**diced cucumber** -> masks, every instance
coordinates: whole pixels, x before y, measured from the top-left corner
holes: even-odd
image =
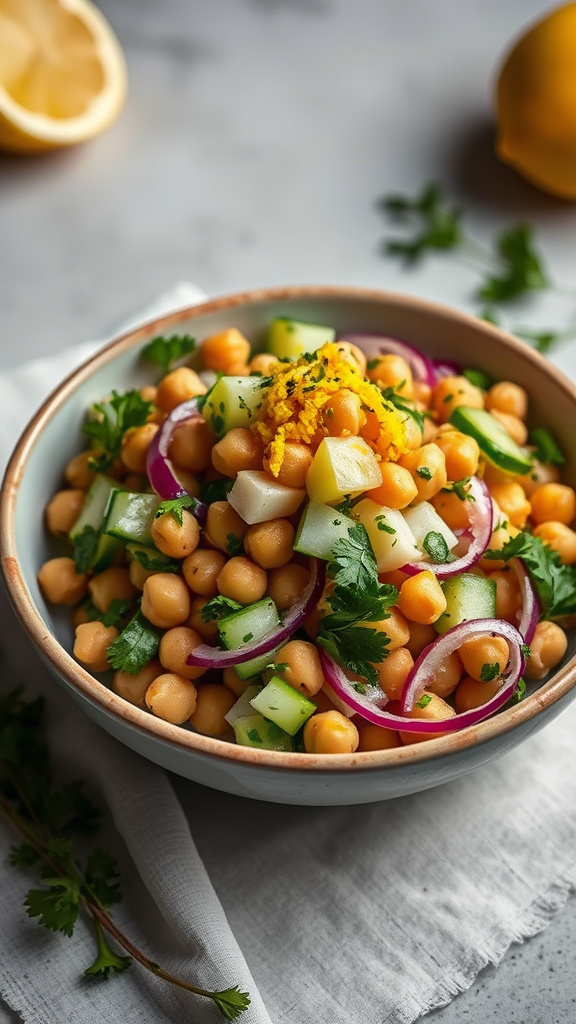
[[[356,504],[354,508],[355,514],[366,530],[376,559],[378,572],[387,572],[400,568],[408,562],[416,562],[422,560],[422,553],[416,544],[415,538],[401,512],[381,505],[366,497]]]
[[[163,553],[159,549],[138,543],[131,542],[126,545],[126,550],[143,569],[150,572],[166,572],[181,573],[182,561],[171,558]]]
[[[228,496],[228,501],[245,522],[251,525],[272,519],[288,517],[298,510],[304,499],[306,492],[302,489],[285,486],[262,471],[254,470],[240,470]]]
[[[374,452],[363,438],[353,437],[324,437],[317,449],[307,474],[306,487],[311,499],[322,504],[339,503],[347,495],[354,497],[367,490],[380,486],[382,479],[381,471]]]
[[[279,626],[280,621],[276,607],[271,598],[265,598],[260,601],[248,606],[221,619],[218,625],[220,637],[226,649],[240,649],[250,642],[258,640]],[[259,674],[273,661],[274,650],[266,654],[237,665],[235,669],[240,678],[247,679]]]
[[[423,556],[427,558],[429,554],[425,546],[426,538],[431,534],[439,534],[445,541],[449,552],[458,544],[458,538],[438,514],[430,502],[423,501],[403,512],[405,521],[408,525]]]
[[[262,688],[262,684],[248,684],[243,694],[238,699],[225,716],[225,720],[233,727],[235,722],[238,718],[249,716],[253,714],[253,709],[249,702]]]
[[[504,428],[488,411],[465,406],[459,406],[454,409],[450,418],[450,422],[464,433],[474,438],[477,442],[483,455],[493,464],[504,471],[518,475],[524,475],[532,471],[532,463],[526,451],[515,442]]]
[[[233,726],[237,743],[240,745],[269,750],[293,751],[293,739],[273,722],[268,720],[260,714],[253,714],[235,719]]]
[[[463,622],[483,618],[494,618],[496,606],[496,584],[494,580],[471,573],[463,573],[457,576],[450,577],[442,585],[447,604],[446,609],[434,624],[437,632],[442,633]]]
[[[333,556],[333,545],[338,540],[348,540],[349,530],[354,524],[353,520],[348,516],[336,511],[331,507],[318,502],[310,501],[304,510],[297,530],[294,545],[294,550],[304,554],[326,560],[330,560]]]
[[[229,429],[240,427],[249,427],[256,417],[264,398],[268,385],[262,377],[241,377],[223,376],[216,383],[208,394],[202,410],[204,416],[218,438],[222,437]]]
[[[144,546],[154,546],[151,534],[151,528],[161,500],[156,494],[151,494],[118,490],[113,493],[104,524],[104,533],[126,542],[132,541]]]
[[[72,543],[77,543],[85,530],[94,531],[100,534],[88,567],[94,571],[100,571],[109,566],[117,553],[121,545],[117,539],[106,535],[101,532],[108,508],[114,493],[121,488],[116,481],[102,474],[97,474],[89,487],[78,518],[71,530],[69,535]]]
[[[279,358],[297,359],[304,353],[315,351],[325,344],[334,341],[336,333],[333,328],[283,317],[273,319],[268,327],[266,349]]]
[[[292,687],[279,677],[273,676],[263,689],[250,702],[253,708],[292,736],[304,725],[307,720],[317,709],[316,705],[301,693]]]

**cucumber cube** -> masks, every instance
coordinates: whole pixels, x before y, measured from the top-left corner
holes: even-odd
[[[341,502],[346,495],[354,497],[366,490],[379,486],[382,482],[382,476],[377,459],[367,442],[360,437],[325,437],[320,444],[311,463],[306,480],[307,491],[313,501],[328,504]]]
[[[117,482],[102,474],[97,474],[87,492],[79,516],[71,530],[69,535],[73,544],[79,543],[82,535],[85,531],[92,531],[95,544],[89,566],[91,570],[98,572],[108,567],[113,560],[121,546],[121,542],[117,539],[102,533],[102,529],[112,497],[117,490],[121,490]],[[99,535],[97,541],[93,534]]]
[[[267,684],[250,702],[253,708],[289,734],[293,735],[300,730],[307,720],[317,709],[315,704],[280,678],[274,675]]]
[[[104,526],[104,533],[126,542],[132,541],[141,545],[153,547],[154,543],[151,534],[151,528],[161,500],[156,494],[151,494],[118,490],[113,493]]]
[[[442,586],[447,603],[446,609],[434,624],[436,631],[442,633],[463,622],[478,619],[495,617],[496,609],[496,582],[488,578],[478,576],[472,573],[463,573],[446,580]]]
[[[249,702],[263,687],[258,684],[248,684],[244,692],[233,705],[225,716],[225,720],[233,727],[235,722],[238,718],[249,716],[253,714],[253,709]]]
[[[376,560],[379,573],[391,571],[400,568],[408,562],[419,562],[422,558],[422,553],[418,547],[414,536],[401,512],[378,504],[366,497],[354,506],[354,513],[366,529]]]
[[[249,427],[256,418],[269,384],[262,377],[239,377],[223,376],[216,383],[207,396],[202,411],[205,418],[218,438],[222,437],[230,429],[240,427]]]
[[[304,554],[326,560],[332,559],[334,543],[338,540],[348,540],[349,530],[354,524],[353,520],[348,516],[336,511],[330,506],[316,502],[310,500],[303,513],[296,534],[294,545],[294,550]]]
[[[293,745],[291,737],[273,722],[268,720],[261,715],[252,713],[243,717],[237,717],[233,724],[236,740],[239,745],[270,750],[293,751]]]
[[[271,321],[268,329],[266,346],[268,350],[279,358],[298,359],[303,353],[313,352],[325,344],[334,341],[336,334],[335,330],[329,327],[282,317],[278,317]]]

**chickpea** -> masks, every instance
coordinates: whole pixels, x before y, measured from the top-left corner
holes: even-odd
[[[429,570],[425,570],[409,578],[401,585],[398,603],[399,609],[407,619],[428,625],[436,621],[446,609],[446,598],[438,580],[433,572]]]
[[[128,569],[120,567],[111,567],[92,577],[88,585],[88,589],[92,602],[99,611],[107,612],[113,600],[130,601],[136,596],[136,589],[131,582]]]
[[[542,463],[534,458],[531,471],[521,477],[521,482],[527,496],[530,500],[535,490],[546,483],[555,483],[560,481],[560,469],[555,465]]]
[[[551,520],[569,525],[576,517],[576,494],[573,488],[560,483],[546,483],[534,491],[531,501],[532,507],[532,519],[537,525]]]
[[[530,643],[531,654],[527,659],[525,673],[526,678],[533,680],[539,680],[546,676],[561,660],[566,652],[567,646],[567,637],[563,629],[554,622],[542,621],[537,624],[535,632]]]
[[[310,582],[310,570],[295,562],[291,562],[286,565],[270,571],[268,578],[267,594],[271,597],[280,611],[288,610],[300,597]]]
[[[172,724],[179,725],[184,724],[193,713],[196,706],[197,696],[197,689],[193,682],[175,673],[167,672],[156,677],[149,686],[145,695],[146,704],[152,713],[158,717]]]
[[[186,492],[193,497],[199,497],[201,489],[201,484],[195,475],[189,471],[184,469],[181,466],[173,465],[174,474],[178,481]]]
[[[404,647],[409,639],[410,631],[408,622],[397,606],[391,608],[389,617],[379,622],[372,622],[360,623],[359,625],[382,631],[389,637],[389,642],[386,648],[388,655],[393,651],[400,647]]]
[[[365,418],[360,397],[349,389],[343,388],[329,398],[322,410],[322,420],[329,436],[340,437],[357,436]]]
[[[190,613],[191,600],[189,591],[184,580],[180,576],[170,573],[156,573],[149,577],[144,583],[141,609],[144,616],[154,625],[164,629],[168,629],[185,623]]]
[[[366,376],[367,366],[367,360],[365,354],[357,345],[345,340],[341,340],[336,343],[340,354],[348,361],[353,368],[357,369],[362,377]]]
[[[418,496],[418,488],[409,469],[393,462],[382,462],[380,466],[382,477],[382,484],[376,488],[366,492],[366,496],[378,503],[389,508],[400,510],[408,506]]]
[[[276,478],[278,482],[285,486],[300,489],[305,488],[306,477],[312,461],[313,453],[306,445],[296,442],[288,441],[285,445],[283,458],[279,473]],[[263,459],[263,468],[270,474],[270,462],[269,449]]]
[[[358,751],[371,751],[396,748],[402,745],[398,732],[366,721],[358,721],[357,727],[359,735]]]
[[[79,516],[85,497],[85,490],[73,488],[57,492],[47,506],[45,515],[47,528],[51,534],[57,537],[67,537]]]
[[[213,619],[206,621],[202,618],[202,613],[208,599],[200,595],[193,598],[191,605],[190,612],[185,624],[202,636],[205,642],[211,645],[217,644],[219,637],[219,633],[217,620]]]
[[[219,442],[213,447],[211,455],[212,464],[217,471],[230,478],[235,478],[240,470],[261,470],[263,453],[262,445],[258,438],[247,428],[238,427],[229,430]]]
[[[508,521],[513,525],[519,528],[523,528],[531,512],[531,505],[526,496],[524,489],[518,482],[512,482],[493,485],[490,489],[491,495]]]
[[[476,474],[478,469],[480,450],[476,440],[456,430],[452,430],[443,434],[437,434],[435,442],[444,454],[448,480],[458,481]]]
[[[142,475],[146,473],[147,457],[150,446],[159,428],[157,423],[149,422],[141,426],[132,428],[125,433],[122,441],[121,458],[122,463],[128,470]]]
[[[294,555],[293,546],[295,534],[294,528],[287,518],[279,518],[255,524],[249,527],[244,538],[244,548],[248,556],[264,569],[278,568],[288,563]]]
[[[307,753],[320,754],[330,754],[339,753],[348,754],[352,753],[357,749],[359,741],[358,730],[353,722],[337,710],[316,713],[309,718],[304,727],[303,734],[304,746]]]
[[[485,635],[470,638],[461,645],[458,652],[466,673],[479,681],[488,681],[484,676],[492,676],[495,671],[499,677],[505,671],[510,655],[508,642],[502,637],[498,636]]]
[[[488,578],[493,580],[496,585],[496,617],[503,619],[513,624],[517,623],[522,601],[519,584],[516,574],[507,565],[503,569],[490,574]]]
[[[441,490],[432,498],[431,503],[440,516],[444,521],[452,530],[465,529],[470,526],[470,521],[468,511],[470,502],[467,500],[461,500],[455,491]]]
[[[78,489],[87,490],[94,479],[95,475],[95,471],[90,464],[96,453],[94,450],[86,450],[75,455],[67,464],[65,470],[65,477],[66,481],[71,488]]]
[[[212,370],[221,372],[229,375],[235,372],[234,367],[241,364],[246,364],[250,357],[250,344],[237,328],[230,328],[204,339],[201,348],[201,356],[206,368]]]
[[[276,652],[274,659],[277,664],[287,666],[276,670],[273,674],[281,678],[295,689],[303,693],[310,698],[314,697],[322,688],[325,682],[318,652],[315,646],[309,642],[298,640],[291,640]]]
[[[378,676],[379,685],[390,700],[399,700],[401,696],[406,680],[414,664],[414,659],[406,647],[399,647],[389,653],[383,662],[375,666]]]
[[[223,670],[223,684],[238,698],[244,693],[246,689],[251,683],[251,679],[241,679],[233,667],[228,667]]]
[[[489,700],[496,695],[502,684],[501,678],[496,678],[490,681],[479,681],[469,675],[464,675],[458,685],[454,694],[454,702],[456,710],[459,714],[483,705]]]
[[[422,695],[413,708],[406,716],[411,719],[430,721],[442,721],[454,717],[455,713],[454,709],[439,696],[427,690]],[[409,732],[405,730],[400,730],[400,738],[404,744],[411,744],[442,736],[446,732],[423,733]]]
[[[528,435],[528,430],[525,424],[521,420],[516,417],[494,409],[491,414],[496,421],[502,426],[513,440],[518,444],[522,446],[526,443]]]
[[[178,559],[182,559],[188,556],[197,548],[200,537],[199,525],[195,517],[186,509],[181,509],[182,522],[180,523],[172,513],[168,512],[154,518],[151,529],[151,535],[155,545],[166,556]]]
[[[414,622],[409,622],[409,637],[405,646],[415,660],[427,646],[437,639],[438,634],[432,625],[426,625]]]
[[[540,537],[544,544],[556,551],[559,555],[562,563],[568,565],[572,565],[576,563],[576,532],[561,522],[549,521],[540,524],[534,528],[533,533],[535,536]]]
[[[182,571],[185,581],[192,592],[209,598],[218,595],[217,578],[226,561],[224,554],[215,550],[198,548],[185,558],[182,564]]]
[[[219,592],[222,596],[235,600],[244,605],[250,604],[259,600],[263,597],[266,591],[268,580],[266,571],[254,562],[243,556],[236,556],[228,560],[217,575],[217,584]]]
[[[241,550],[241,543],[249,527],[227,501],[216,501],[209,504],[204,532],[205,539],[208,543],[227,554],[234,554]]]
[[[145,699],[146,691],[155,678],[162,673],[162,667],[158,659],[152,659],[146,666],[137,673],[133,674],[120,670],[115,671],[112,681],[112,689],[119,696],[143,710],[148,711]]]
[[[226,720],[225,716],[234,704],[236,699],[235,695],[224,685],[213,683],[206,683],[199,687],[196,707],[190,718],[190,723],[195,730],[201,734],[216,737],[229,733],[231,728]]]
[[[497,411],[511,415],[521,420],[526,418],[528,407],[528,399],[527,392],[520,386],[510,381],[498,381],[487,391],[485,402],[486,409],[491,412]]]
[[[192,680],[199,678],[206,673],[206,669],[201,667],[187,664],[187,657],[194,649],[205,642],[203,637],[193,629],[183,625],[174,627],[166,631],[161,638],[158,655],[161,664],[164,670]]]
[[[264,376],[269,376],[272,367],[278,364],[278,357],[272,354],[267,352],[263,353],[258,353],[250,359],[248,366],[251,374],[255,373]]]
[[[49,560],[42,565],[38,573],[38,582],[41,590],[46,600],[54,604],[71,605],[77,604],[85,596],[87,587],[87,575],[76,572],[76,567],[73,559],[68,557],[58,557]]]
[[[368,361],[366,375],[371,382],[377,383],[384,388],[391,387],[406,398],[411,399],[414,395],[414,385],[412,372],[410,366],[402,356],[391,353],[382,355]]]
[[[420,403],[426,410],[429,406],[431,401],[432,389],[430,385],[423,381],[414,381],[413,386],[413,397],[414,401]]]
[[[480,409],[484,407],[484,393],[464,377],[457,375],[443,377],[433,389],[432,400],[432,407],[439,423],[444,423],[449,420],[455,408],[462,405]]]
[[[92,672],[106,672],[110,667],[107,654],[107,649],[120,633],[114,626],[106,626],[99,620],[78,625],[76,629],[73,653],[77,660],[88,667]]]
[[[452,694],[456,688],[462,675],[462,663],[457,652],[453,652],[445,658],[434,674],[432,680],[427,681],[427,690],[432,693],[442,698],[445,698]]]
[[[506,543],[520,532],[518,528],[506,522],[499,526],[493,531],[487,548],[492,551],[497,551],[502,549]],[[496,570],[504,568],[506,564],[503,560],[497,559],[493,559],[481,558],[475,567],[487,573],[491,573]]]
[[[168,414],[179,405],[190,399],[204,394],[207,390],[197,373],[188,367],[181,366],[168,373],[159,383],[156,393],[156,404],[164,413]]]
[[[410,471],[418,492],[417,501],[428,501],[446,486],[447,480],[446,463],[444,454],[437,444],[431,443],[399,457],[399,464]]]
[[[197,417],[183,424],[175,429],[168,450],[168,456],[177,466],[193,473],[203,473],[211,464],[211,452],[217,438],[209,425],[203,417]]]

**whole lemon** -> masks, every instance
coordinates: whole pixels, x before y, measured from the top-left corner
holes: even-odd
[[[508,54],[498,76],[497,93],[498,136],[496,146],[499,157],[544,191],[566,199],[576,199],[576,3],[570,3],[553,11],[535,24],[521,37]]]

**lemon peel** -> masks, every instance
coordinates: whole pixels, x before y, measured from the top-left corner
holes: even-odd
[[[576,3],[570,3],[553,11],[537,22],[523,34],[508,53],[497,78],[497,109],[498,131],[496,150],[502,161],[512,166],[534,185],[551,194],[566,199],[576,199]]]
[[[88,0],[0,0],[0,148],[17,153],[33,153],[72,145],[90,139],[109,126],[117,117],[125,101],[127,76],[123,51],[105,16]]]
[[[373,437],[366,439],[378,457],[393,462],[408,450],[403,422],[394,407],[387,402],[378,388],[363,378],[357,367],[353,365],[337,344],[327,343],[315,352],[313,357],[305,356],[290,364],[277,363],[271,369],[273,380],[252,429],[270,449],[270,471],[275,477],[280,473],[286,441],[295,441],[316,447],[328,432],[324,422],[325,407],[333,395],[342,389],[348,389],[360,398],[364,413],[372,418]]]

